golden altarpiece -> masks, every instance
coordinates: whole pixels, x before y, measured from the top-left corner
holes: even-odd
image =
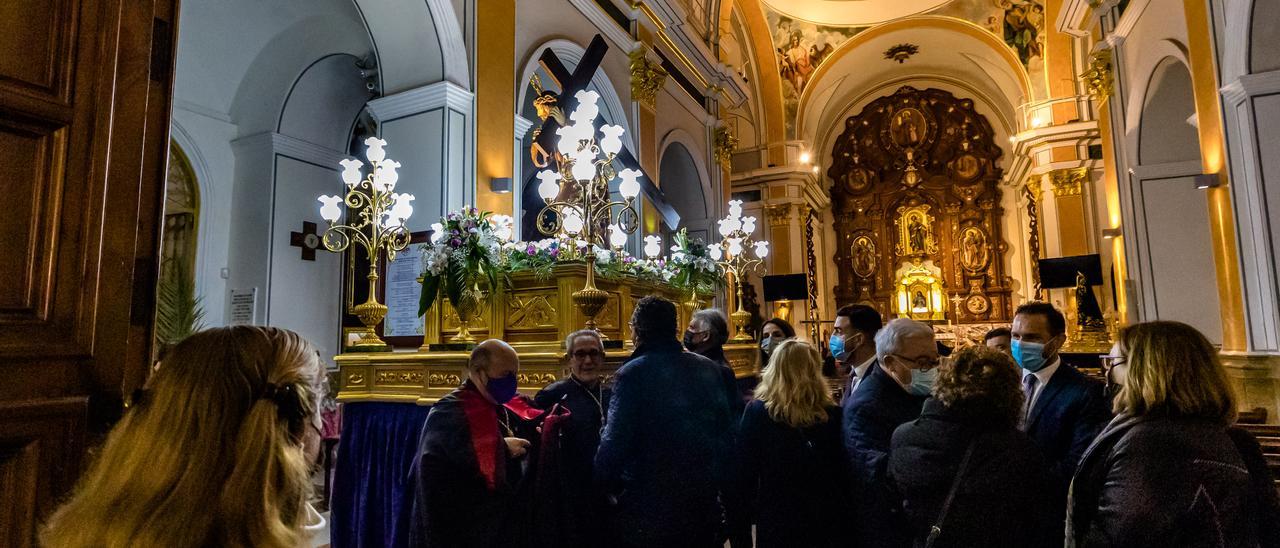
[[[874,307],[887,317],[906,317],[929,322],[979,323],[1008,321],[1011,313],[1010,287],[1001,258],[1007,249],[1000,232],[1000,168],[995,165],[1001,154],[988,121],[973,109],[973,102],[936,89],[918,90],[905,85],[893,94],[871,102],[860,113],[846,120],[844,130],[834,143],[828,175],[834,182],[831,191],[835,232],[840,240],[834,257],[838,277],[835,293],[837,304],[863,303]]]

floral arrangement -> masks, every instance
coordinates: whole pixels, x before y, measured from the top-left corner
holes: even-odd
[[[681,228],[673,238],[674,243],[670,248],[671,254],[667,266],[673,273],[669,281],[672,285],[700,294],[707,294],[712,292],[723,282],[718,266],[711,256],[705,243],[698,239],[689,237],[686,229]]]
[[[419,316],[424,315],[442,290],[453,306],[457,309],[465,293],[471,292],[484,280],[491,289],[496,288],[503,247],[512,237],[512,217],[503,215],[495,215],[470,207],[465,207],[459,212],[450,213],[439,222],[431,225],[430,243],[422,244],[423,287],[419,304]]]

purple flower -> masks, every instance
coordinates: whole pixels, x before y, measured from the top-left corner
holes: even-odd
[[[559,249],[554,247],[549,250],[549,253],[550,257],[554,259],[558,257],[559,253]]]
[[[456,247],[454,248],[460,247],[462,243],[461,239],[454,237],[451,241],[451,246]]]

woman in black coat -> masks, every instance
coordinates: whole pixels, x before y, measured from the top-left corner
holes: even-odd
[[[816,348],[802,341],[786,340],[773,350],[769,365],[741,421],[738,447],[739,467],[735,504],[731,506],[730,521],[733,547],[750,546],[750,525],[756,523],[756,547],[823,547],[848,545],[847,539],[841,539],[850,513],[844,447],[841,436],[841,412],[832,399],[821,373],[821,358]]]
[[[1259,445],[1248,432],[1231,427],[1236,417],[1236,401],[1225,371],[1209,341],[1194,328],[1178,322],[1161,321],[1134,325],[1123,330],[1110,356],[1111,374],[1121,387],[1114,404],[1117,415],[1086,452],[1074,478],[1068,502],[1067,546],[1160,546],[1231,547],[1278,546],[1277,522],[1280,518],[1280,504]]]
[[[931,397],[925,402],[921,417],[898,428],[892,438],[888,469],[891,484],[899,493],[915,546],[925,546],[933,527],[939,528],[933,547],[1033,547],[1062,545],[1062,519],[1054,514],[1047,465],[1035,444],[1016,427],[1022,414],[1024,396],[1019,387],[1017,368],[1008,355],[983,347],[970,347],[957,353],[949,365],[941,366]]]

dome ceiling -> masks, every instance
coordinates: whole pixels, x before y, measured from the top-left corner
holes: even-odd
[[[951,0],[761,0],[770,8],[786,16],[820,25],[835,26],[868,26],[929,11],[949,2]]]

